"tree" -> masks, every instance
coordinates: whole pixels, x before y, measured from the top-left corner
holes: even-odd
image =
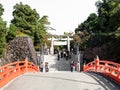
[[[2,4],[0,4],[0,16],[2,16],[4,11]]]
[[[49,26],[50,24],[50,22],[48,20],[48,16],[43,16],[43,17],[39,19],[38,24],[38,28],[35,30],[37,30],[36,33],[37,31],[40,39],[40,43],[44,45],[46,43],[47,43],[48,34],[47,31],[49,28],[48,24]]]
[[[5,47],[6,42],[6,38],[5,40],[7,30],[6,26],[6,22],[4,21],[3,20],[1,16],[3,15],[4,10],[2,5],[0,3],[0,56],[1,58]]]
[[[66,36],[71,36],[69,37],[73,36],[73,32],[64,32],[65,37]]]
[[[45,16],[47,15],[41,17],[40,19],[40,17],[36,10],[34,9],[30,9],[32,8],[28,5],[23,5],[20,1],[20,4],[16,4],[14,7],[13,16],[14,17],[11,21],[12,24],[17,28],[17,32],[28,35],[29,36],[34,40],[34,44],[36,48],[37,46],[37,49],[40,45],[40,44],[44,45],[47,41],[48,36],[47,31],[50,27],[49,26],[50,22],[48,20],[48,16]],[[9,31],[11,32],[15,31],[13,30],[14,31]],[[14,34],[13,32],[12,35]]]
[[[80,37],[78,37],[80,36],[76,34],[74,35],[73,36],[74,42],[79,45],[83,42],[82,41]]]
[[[98,27],[97,23],[98,25],[97,21],[98,23],[98,17],[95,13],[91,13],[85,21],[78,26],[79,27],[75,29],[76,34],[79,35],[79,36],[81,40],[81,44],[80,44],[82,49],[85,49],[87,45],[87,43],[89,39],[94,33],[98,32],[97,29],[98,31],[97,27],[98,29],[97,25]]]
[[[34,37],[34,44],[37,50],[40,46],[44,46],[46,42],[47,45],[49,43],[47,39],[48,39],[49,36],[48,35],[47,30],[52,27],[49,27],[50,23],[48,20],[48,16],[44,15],[46,16],[42,16],[39,20],[37,26],[35,30]]]
[[[28,5],[23,5],[21,1],[20,4],[16,4],[14,7],[13,16],[14,17],[11,21],[11,23],[17,27],[18,29],[18,31],[19,29],[21,33],[22,32],[28,35],[32,38],[34,38],[34,34],[36,26],[38,23],[39,18],[39,14],[37,13],[35,9],[30,9],[32,8]]]
[[[17,31],[17,27],[16,27],[12,24],[11,24],[7,33],[6,39],[8,43],[9,41],[14,39],[15,36],[16,38]]]
[[[86,56],[88,55],[87,52],[88,54],[87,50],[91,52],[91,55],[99,54],[100,58],[102,59],[106,59],[115,61],[119,62],[119,58],[120,50],[119,46],[120,44],[120,12],[120,0],[102,0],[97,2],[96,1],[96,5],[98,10],[98,14],[96,15],[93,13],[88,16],[88,18],[75,29],[76,34],[82,39],[83,45],[84,46],[86,46],[85,52]],[[110,50],[107,49],[111,48],[110,49]]]

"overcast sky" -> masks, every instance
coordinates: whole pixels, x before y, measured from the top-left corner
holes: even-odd
[[[36,10],[39,14],[41,18],[44,15],[46,15],[50,18],[48,18],[50,23],[52,24],[50,26],[56,29],[56,31],[52,31],[51,33],[56,34],[63,34],[63,32],[74,32],[75,28],[77,28],[78,24],[79,24],[85,20],[86,20],[90,13],[98,13],[96,12],[97,10],[95,4],[96,1],[99,1],[97,0],[0,0],[0,2],[3,6],[3,7],[5,10],[3,17],[4,20],[8,22],[8,26],[10,21],[12,18],[13,20],[12,14],[13,10],[13,6],[17,3],[22,2],[24,4],[28,4],[32,9],[36,9]]]

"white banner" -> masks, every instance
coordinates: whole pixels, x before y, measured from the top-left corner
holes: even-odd
[[[54,41],[54,45],[67,45],[67,41]]]

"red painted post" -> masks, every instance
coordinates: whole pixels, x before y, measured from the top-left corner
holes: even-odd
[[[26,58],[25,63],[25,72],[29,71],[28,70],[28,60]]]
[[[97,71],[98,70],[99,62],[99,57],[97,55],[97,58],[95,60],[95,68],[96,66],[95,70]]]
[[[86,67],[84,63],[83,68],[84,73],[86,71],[85,68]]]
[[[37,69],[38,73],[40,70],[39,66],[37,66],[38,70]]]
[[[108,67],[108,63],[107,62],[103,62],[105,63],[104,73],[107,73],[109,71]]]
[[[4,68],[4,72],[6,72],[3,77],[6,78],[8,78],[8,68],[7,64]]]
[[[118,66],[118,73],[119,71],[117,78],[120,79],[120,63]]]

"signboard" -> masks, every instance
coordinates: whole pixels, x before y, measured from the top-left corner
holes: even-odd
[[[54,45],[67,45],[67,41],[54,41]]]

